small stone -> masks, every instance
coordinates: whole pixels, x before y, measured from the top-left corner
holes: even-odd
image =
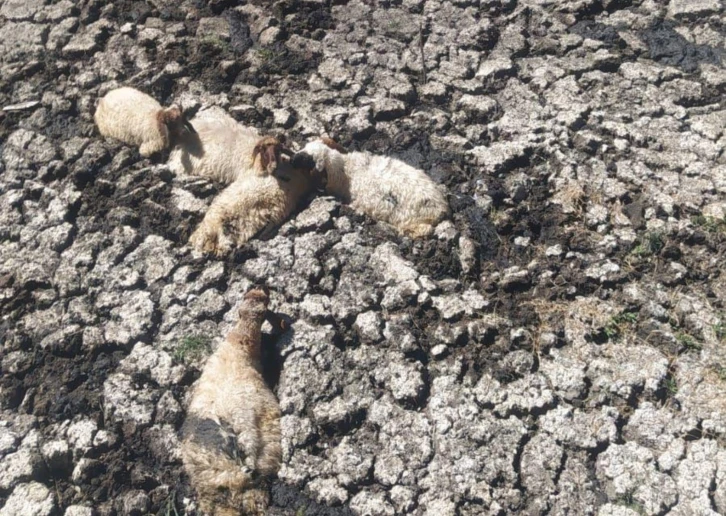
[[[74,468],[71,477],[74,484],[81,485],[86,482],[105,469],[102,463],[97,460],[88,458],[81,458]]]
[[[91,54],[100,49],[101,42],[107,37],[112,27],[112,23],[105,19],[102,19],[89,25],[82,30],[76,33],[71,39],[68,44],[63,47],[63,54],[67,57],[81,56]]]
[[[330,505],[338,505],[344,503],[348,500],[348,494],[347,490],[340,486],[336,479],[316,479],[308,483],[308,488],[313,494],[317,501]]]
[[[402,117],[406,112],[406,104],[402,101],[389,98],[382,98],[374,101],[373,106],[373,116],[376,121],[389,121]]]
[[[358,315],[354,324],[354,328],[358,333],[363,342],[376,342],[380,341],[382,337],[381,330],[382,321],[380,316],[377,312],[369,311]]]
[[[463,272],[467,274],[473,271],[477,262],[477,244],[470,238],[462,235],[459,239],[459,258]]]
[[[711,15],[722,11],[722,6],[719,0],[670,0],[668,15],[678,18],[688,18],[695,19]]]
[[[432,298],[434,307],[440,312],[442,318],[446,320],[452,320],[460,317],[466,312],[466,305],[459,295],[446,295],[444,296],[437,296]]]
[[[436,102],[441,102],[446,99],[447,91],[447,87],[443,84],[439,82],[435,81],[428,81],[425,85],[421,86],[419,90],[420,94],[424,99],[428,99],[432,100]]]
[[[52,472],[59,472],[64,471],[70,467],[71,461],[71,456],[70,449],[67,442],[62,440],[57,440],[44,443],[41,449],[41,455]]]
[[[434,233],[436,237],[440,240],[447,241],[453,240],[458,234],[455,226],[451,220],[445,220],[436,226]]]
[[[230,38],[230,31],[229,22],[223,18],[219,17],[209,17],[205,18],[201,18],[199,21],[196,34],[197,38],[203,41],[217,39],[221,41],[228,41]]]
[[[282,30],[278,27],[271,26],[267,28],[260,33],[258,41],[260,45],[264,46],[268,46],[274,43],[279,40],[282,34]]]
[[[386,500],[385,492],[379,492],[373,493],[363,490],[354,496],[350,502],[350,506],[356,514],[371,516],[393,516],[395,513],[393,506]]]
[[[438,344],[431,348],[431,353],[433,357],[438,358],[442,358],[447,352],[448,351],[448,347],[444,344]]]
[[[97,430],[97,425],[94,420],[84,419],[70,425],[67,432],[67,437],[68,441],[77,454],[81,455],[91,448],[93,443],[93,439]]]
[[[354,136],[360,138],[368,135],[374,131],[374,126],[372,122],[372,110],[370,106],[364,106],[364,107],[351,110],[351,111],[345,123],[346,128],[350,130]]]
[[[28,101],[16,104],[8,105],[3,107],[3,111],[7,112],[16,111],[21,111],[30,109],[40,104],[40,101],[34,100],[32,101]]]
[[[370,265],[374,270],[378,270],[385,280],[390,284],[402,283],[407,281],[414,280],[418,277],[418,273],[410,262],[401,258],[398,248],[394,243],[386,243],[377,247],[371,256]]]
[[[285,128],[289,128],[295,123],[295,119],[288,109],[273,109],[273,120],[275,125],[281,127]]]
[[[498,79],[510,75],[514,69],[514,63],[509,59],[494,58],[496,59],[486,59],[481,63],[477,72],[476,73],[476,77],[484,80]]]
[[[547,256],[554,257],[558,257],[562,255],[563,254],[563,250],[561,245],[557,244],[547,248],[545,251],[545,255]]]
[[[0,516],[50,516],[55,511],[55,499],[53,493],[45,486],[37,482],[32,482],[25,484],[19,484],[13,491],[0,511]]]
[[[457,107],[464,110],[468,114],[471,121],[481,123],[488,123],[499,108],[497,101],[492,98],[484,96],[464,95],[458,100]]]
[[[26,448],[21,448],[16,452],[5,456],[0,462],[0,489],[4,490],[8,490],[13,487],[16,483],[33,479],[43,468],[43,464],[42,457],[34,450]]]

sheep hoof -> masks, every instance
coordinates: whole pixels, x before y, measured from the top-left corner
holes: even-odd
[[[426,237],[431,235],[434,231],[434,227],[430,224],[424,223],[419,224],[411,224],[404,227],[402,231],[405,235],[415,239]]]
[[[151,156],[155,153],[156,149],[152,146],[147,144],[142,144],[139,149],[139,152],[141,156],[147,158]]]
[[[212,230],[200,227],[191,235],[189,243],[194,249],[202,253],[219,255],[221,251],[219,247],[219,232]]]

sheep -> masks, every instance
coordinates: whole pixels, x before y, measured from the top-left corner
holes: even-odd
[[[182,108],[175,104],[164,109],[155,99],[140,91],[129,87],[122,87],[110,91],[100,100],[94,115],[95,122],[102,136],[115,138],[129,145],[138,145],[140,154],[144,157],[169,149],[186,133],[193,133],[194,129],[185,118]]]
[[[260,153],[259,166],[273,170],[272,175],[260,176],[253,173],[243,175],[224,190],[213,202],[202,221],[190,238],[190,245],[196,250],[203,253],[210,253],[220,257],[226,254],[234,248],[242,245],[261,231],[267,233],[285,220],[296,208],[302,199],[308,195],[316,185],[310,173],[311,167],[295,167],[288,161],[279,161],[283,150],[280,141],[272,138],[265,138],[265,147]]]
[[[267,166],[262,165],[262,152],[276,149],[271,144],[277,139],[270,137],[263,137],[253,128],[241,125],[220,108],[214,107],[199,112],[191,121],[196,133],[194,138],[187,138],[171,153],[168,164],[173,172],[201,176],[226,185],[230,184],[242,175],[254,174],[260,176],[267,175],[273,172],[275,162],[279,160],[279,154],[276,160],[266,159]]]
[[[423,172],[397,159],[361,152],[349,152],[329,138],[322,138],[308,143],[292,160],[294,166],[314,166],[313,176],[322,173],[326,192],[339,198],[357,211],[367,214],[374,219],[394,226],[400,233],[415,238],[425,237],[432,233],[436,224],[448,216],[449,209],[443,190]]]
[[[273,174],[265,176],[251,174],[242,176],[229,186],[214,200],[202,221],[190,238],[190,245],[199,252],[212,254],[220,257],[246,242],[260,232],[267,233],[285,220],[296,208],[302,199],[312,192],[316,185],[309,168],[293,166],[290,161],[277,161]],[[281,142],[271,140],[274,150],[267,149],[261,156],[262,167],[270,168],[270,159],[280,155]]]
[[[263,515],[270,500],[265,478],[275,475],[279,469],[282,456],[280,426],[281,411],[274,395],[263,380],[261,366],[261,328],[263,321],[271,315],[267,310],[269,295],[261,289],[252,289],[246,293],[239,309],[239,321],[207,362],[201,376],[193,389],[187,415],[181,430],[181,453],[183,464],[198,495],[200,507],[204,513],[216,516],[227,516],[243,514]]]

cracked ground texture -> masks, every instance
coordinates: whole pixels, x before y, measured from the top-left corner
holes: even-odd
[[[269,285],[273,309],[289,317],[291,329],[280,338],[265,337],[266,375],[282,405],[283,465],[272,488],[271,515],[486,515],[493,514],[700,515],[726,513],[726,283],[723,266],[726,246],[725,7],[719,0],[283,0],[275,2],[195,1],[3,0],[0,8],[0,189],[0,516],[195,514],[195,497],[181,468],[177,432],[190,388],[209,354],[233,323],[240,297],[253,283]],[[91,123],[95,102],[118,84],[137,86],[165,103],[180,102],[190,111],[214,104],[268,133],[284,133],[295,146],[325,132],[349,148],[391,154],[421,168],[448,189],[452,215],[431,238],[413,243],[353,212],[333,198],[316,197],[268,240],[254,240],[226,261],[194,257],[185,242],[220,187],[199,178],[177,177],[159,160],[142,160],[136,150],[100,138]]]

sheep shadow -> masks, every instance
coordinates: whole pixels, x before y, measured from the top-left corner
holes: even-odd
[[[179,139],[176,146],[179,150],[181,154],[181,163],[185,172],[190,174],[193,169],[193,166],[190,160],[190,155],[199,158],[204,157],[204,148],[201,140],[198,134],[189,132],[182,135]]]
[[[271,390],[275,391],[279,382],[284,360],[282,352],[294,339],[295,331],[292,325],[292,319],[285,314],[271,312],[272,316],[284,325],[284,329],[280,330],[278,325],[273,325],[273,329],[270,333],[263,332],[261,343],[261,362],[263,379]]]

